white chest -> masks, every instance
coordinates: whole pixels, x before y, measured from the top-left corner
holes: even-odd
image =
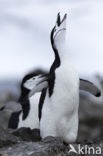
[[[23,127],[30,127],[31,129],[35,128],[39,128],[39,123],[38,112],[38,108],[39,100],[41,93],[36,93],[35,95],[30,98],[30,108],[29,113],[26,119],[24,120],[22,120],[22,112],[19,118],[19,123],[18,128]]]
[[[51,136],[58,136],[62,138],[66,141],[75,140],[77,136],[78,124],[78,115],[79,97],[79,78],[78,74],[74,68],[68,64],[64,64],[66,65],[59,67],[61,68],[56,69],[55,74],[55,82],[52,96],[50,98],[48,92],[47,90],[47,92],[43,107],[42,112],[42,116],[40,124],[41,134],[42,138],[43,138],[50,135]]]
[[[76,104],[76,101],[80,100],[79,99],[79,77],[77,71],[73,68],[71,64],[65,63],[65,64],[60,66],[60,68],[57,68],[55,72],[55,82],[54,86],[53,95],[47,100],[51,102],[51,104],[54,108],[55,109],[61,111],[65,110],[65,109],[69,110],[73,107],[74,108]]]

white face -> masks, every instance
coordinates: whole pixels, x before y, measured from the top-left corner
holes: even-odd
[[[24,83],[24,87],[30,90],[29,97],[33,96],[36,92],[41,92],[43,89],[48,87],[48,80],[47,82],[48,78],[47,76],[39,75],[37,76],[35,76],[29,79]]]
[[[39,84],[43,79],[40,74],[39,76],[35,76],[29,79],[24,83],[24,87],[30,90],[31,90]]]
[[[64,43],[65,42],[66,32],[66,21],[67,15],[65,14],[63,19],[62,20],[61,22],[60,18],[60,14],[58,14],[56,25],[54,28],[53,36],[54,46],[57,46],[58,42],[59,44],[59,45]]]

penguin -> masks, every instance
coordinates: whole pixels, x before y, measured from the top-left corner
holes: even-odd
[[[70,61],[66,47],[65,39],[66,35],[66,23],[67,15],[66,13],[61,21],[60,16],[60,14],[58,14],[56,24],[51,33],[51,44],[54,52],[55,58],[55,59],[50,69],[49,75],[51,75],[51,79],[48,82],[48,88],[44,89],[41,96],[39,106],[39,110],[40,130],[40,134],[42,138],[49,136],[57,137],[61,137],[65,143],[75,142],[76,141],[78,132],[78,125],[79,119],[78,119],[79,99],[79,90],[80,84],[79,77],[78,73]],[[85,81],[80,80],[83,82]]]
[[[45,72],[41,71],[37,71],[31,74],[26,75],[23,79],[21,85],[21,94],[19,100],[18,100],[21,105],[22,109],[20,111],[14,112],[12,114],[9,120],[8,128],[16,129],[19,128],[24,127],[28,127],[32,129],[36,128],[39,129],[39,125],[38,110],[38,106],[39,100],[41,93],[38,91],[41,90],[41,92],[43,87],[43,89],[47,87],[47,76],[45,76]],[[32,91],[33,89],[33,93]]]
[[[26,80],[25,84],[23,80],[23,86],[22,91],[24,87],[26,89],[28,90],[29,90],[29,91],[25,97],[23,94],[22,94],[19,100],[19,101],[22,105],[22,109],[23,111],[19,117],[19,119],[18,128],[23,127],[28,127],[32,129],[37,128],[39,129],[39,125],[38,110],[38,106],[39,100],[41,93],[39,93],[39,90],[42,90],[42,86],[43,88],[43,89],[47,87],[47,79],[43,76],[45,75],[41,75],[37,76],[32,76],[34,77],[28,80]],[[36,79],[35,80],[35,81],[32,80]],[[32,92],[33,89],[33,94]]]
[[[66,143],[75,142],[77,137],[78,131],[78,119],[79,99],[79,77],[78,73],[72,64],[69,59],[68,52],[66,48],[66,23],[67,15],[66,13],[61,21],[60,16],[60,14],[58,14],[56,24],[51,33],[51,44],[55,55],[55,59],[50,69],[50,70],[49,74],[52,75],[52,79],[48,82],[48,86],[49,85],[47,89],[45,89],[45,98],[42,105],[41,115],[40,124],[40,134],[42,138],[44,138],[48,136],[59,137]]]

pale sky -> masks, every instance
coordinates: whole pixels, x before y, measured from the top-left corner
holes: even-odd
[[[32,69],[39,67],[45,68],[49,69],[53,61],[54,57],[53,52],[51,48],[50,41],[50,33],[55,23],[57,14],[60,11],[62,15],[66,12],[68,14],[67,27],[67,34],[68,52],[70,56],[70,59],[74,64],[81,75],[91,75],[97,72],[103,74],[103,0],[59,0],[55,1],[55,0],[50,1],[44,0],[0,0],[0,79],[6,78],[10,78],[14,77],[19,78],[23,76],[27,72]]]

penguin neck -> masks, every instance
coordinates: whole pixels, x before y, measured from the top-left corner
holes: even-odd
[[[56,46],[54,47],[53,48],[55,55],[55,59],[56,63],[58,59],[60,62],[61,65],[65,60],[67,58],[67,54],[66,45],[65,43],[61,43],[61,44],[54,45]]]
[[[34,110],[35,111],[38,112],[38,106],[39,100],[41,93],[40,92],[36,93],[37,94],[30,96],[32,97],[29,97],[30,110],[29,114],[32,113],[30,114],[34,114]],[[37,115],[38,115],[38,114],[37,113]],[[37,110],[37,111],[36,111],[36,110]]]
[[[49,81],[49,97],[51,97],[53,93],[54,86],[55,82],[55,72],[56,68],[62,67],[60,66],[63,65],[65,62],[66,55],[65,46],[60,46],[62,47],[58,46],[53,46],[53,43],[52,45],[54,51],[55,57],[55,59],[50,69],[50,73],[49,73],[51,77],[51,79]]]
[[[30,112],[29,112],[30,114],[33,110],[34,112],[35,105],[34,104],[35,96],[31,96],[29,99],[30,108]]]
[[[66,59],[67,56],[66,45],[61,45],[57,47],[58,50],[58,54],[59,56],[62,64],[62,61]]]

